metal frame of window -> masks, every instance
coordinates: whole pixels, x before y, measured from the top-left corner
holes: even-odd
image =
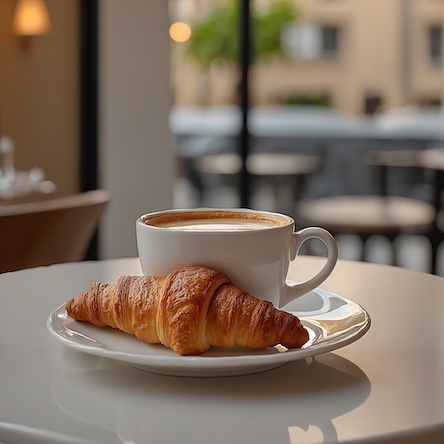
[[[80,108],[79,113],[80,131],[80,165],[79,178],[81,192],[95,189],[99,187],[98,172],[98,0],[79,0],[80,24],[80,55]],[[93,260],[98,258],[98,231],[95,232],[85,259]]]
[[[250,177],[246,165],[246,161],[250,151],[251,139],[248,126],[249,102],[249,73],[251,61],[251,23],[250,0],[240,0],[240,34],[240,64],[241,70],[240,93],[240,98],[242,118],[242,122],[241,131],[239,139],[239,151],[242,158],[242,166],[240,178],[240,188],[239,192],[240,198],[240,203],[242,207],[248,207],[250,198]]]

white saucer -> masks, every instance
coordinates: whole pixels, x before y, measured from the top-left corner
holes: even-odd
[[[76,321],[67,315],[64,304],[52,312],[47,321],[47,327],[54,336],[66,345],[74,349],[95,355],[121,361],[131,366],[153,373],[176,376],[203,377],[230,376],[256,373],[279,367],[289,362],[328,352],[346,346],[363,336],[370,327],[370,316],[361,306],[347,299],[317,288],[287,305],[284,309],[297,315],[309,332],[310,340],[300,349],[287,349],[281,346],[258,350],[239,348],[230,349],[213,347],[201,356],[180,356],[162,345],[152,345],[144,343],[133,336],[111,328],[99,328],[89,323]]]

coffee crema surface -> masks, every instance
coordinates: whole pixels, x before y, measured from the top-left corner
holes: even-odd
[[[268,229],[288,225],[292,220],[284,216],[268,215],[265,213],[256,214],[251,212],[221,211],[193,211],[191,212],[175,212],[152,215],[144,220],[144,224],[162,228],[169,228],[177,230],[190,231],[250,231]]]

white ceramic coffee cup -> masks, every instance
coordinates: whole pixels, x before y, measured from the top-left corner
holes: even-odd
[[[169,210],[146,214],[136,220],[136,232],[137,244],[142,271],[146,275],[154,275],[165,276],[175,269],[188,265],[206,266],[224,273],[232,280],[235,285],[260,299],[269,300],[277,307],[281,307],[318,286],[328,277],[335,267],[338,255],[337,245],[332,235],[327,231],[318,227],[309,227],[295,232],[295,221],[290,217],[283,214],[246,209],[221,209],[204,208],[185,210]],[[287,273],[291,261],[295,260],[301,246],[307,240],[313,238],[321,240],[327,248],[326,263],[319,273],[305,282],[290,285],[287,281]],[[232,230],[227,227],[212,225],[220,220],[235,224],[252,224],[254,228]],[[191,224],[202,219],[211,225],[184,229],[177,226],[180,220],[185,224]]]

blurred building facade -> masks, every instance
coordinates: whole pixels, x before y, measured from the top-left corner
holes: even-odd
[[[297,103],[317,103],[326,104],[348,114],[372,114],[380,110],[411,105],[418,106],[440,105],[444,93],[442,49],[443,41],[444,0],[393,0],[386,2],[376,2],[372,0],[294,0],[294,7],[297,12],[297,20],[282,32],[286,58],[276,57],[267,62],[259,62],[252,67],[251,86],[251,97],[254,105]],[[233,103],[236,99],[237,68],[232,65],[212,64],[208,71],[203,70],[192,60],[184,56],[186,43],[172,45],[173,65],[172,79],[176,105],[199,104],[224,105]],[[209,13],[211,7],[218,3],[199,0],[174,0],[174,19],[190,21]],[[252,8],[260,5],[264,11],[269,0],[251,0]],[[305,43],[300,46],[301,35]]]

